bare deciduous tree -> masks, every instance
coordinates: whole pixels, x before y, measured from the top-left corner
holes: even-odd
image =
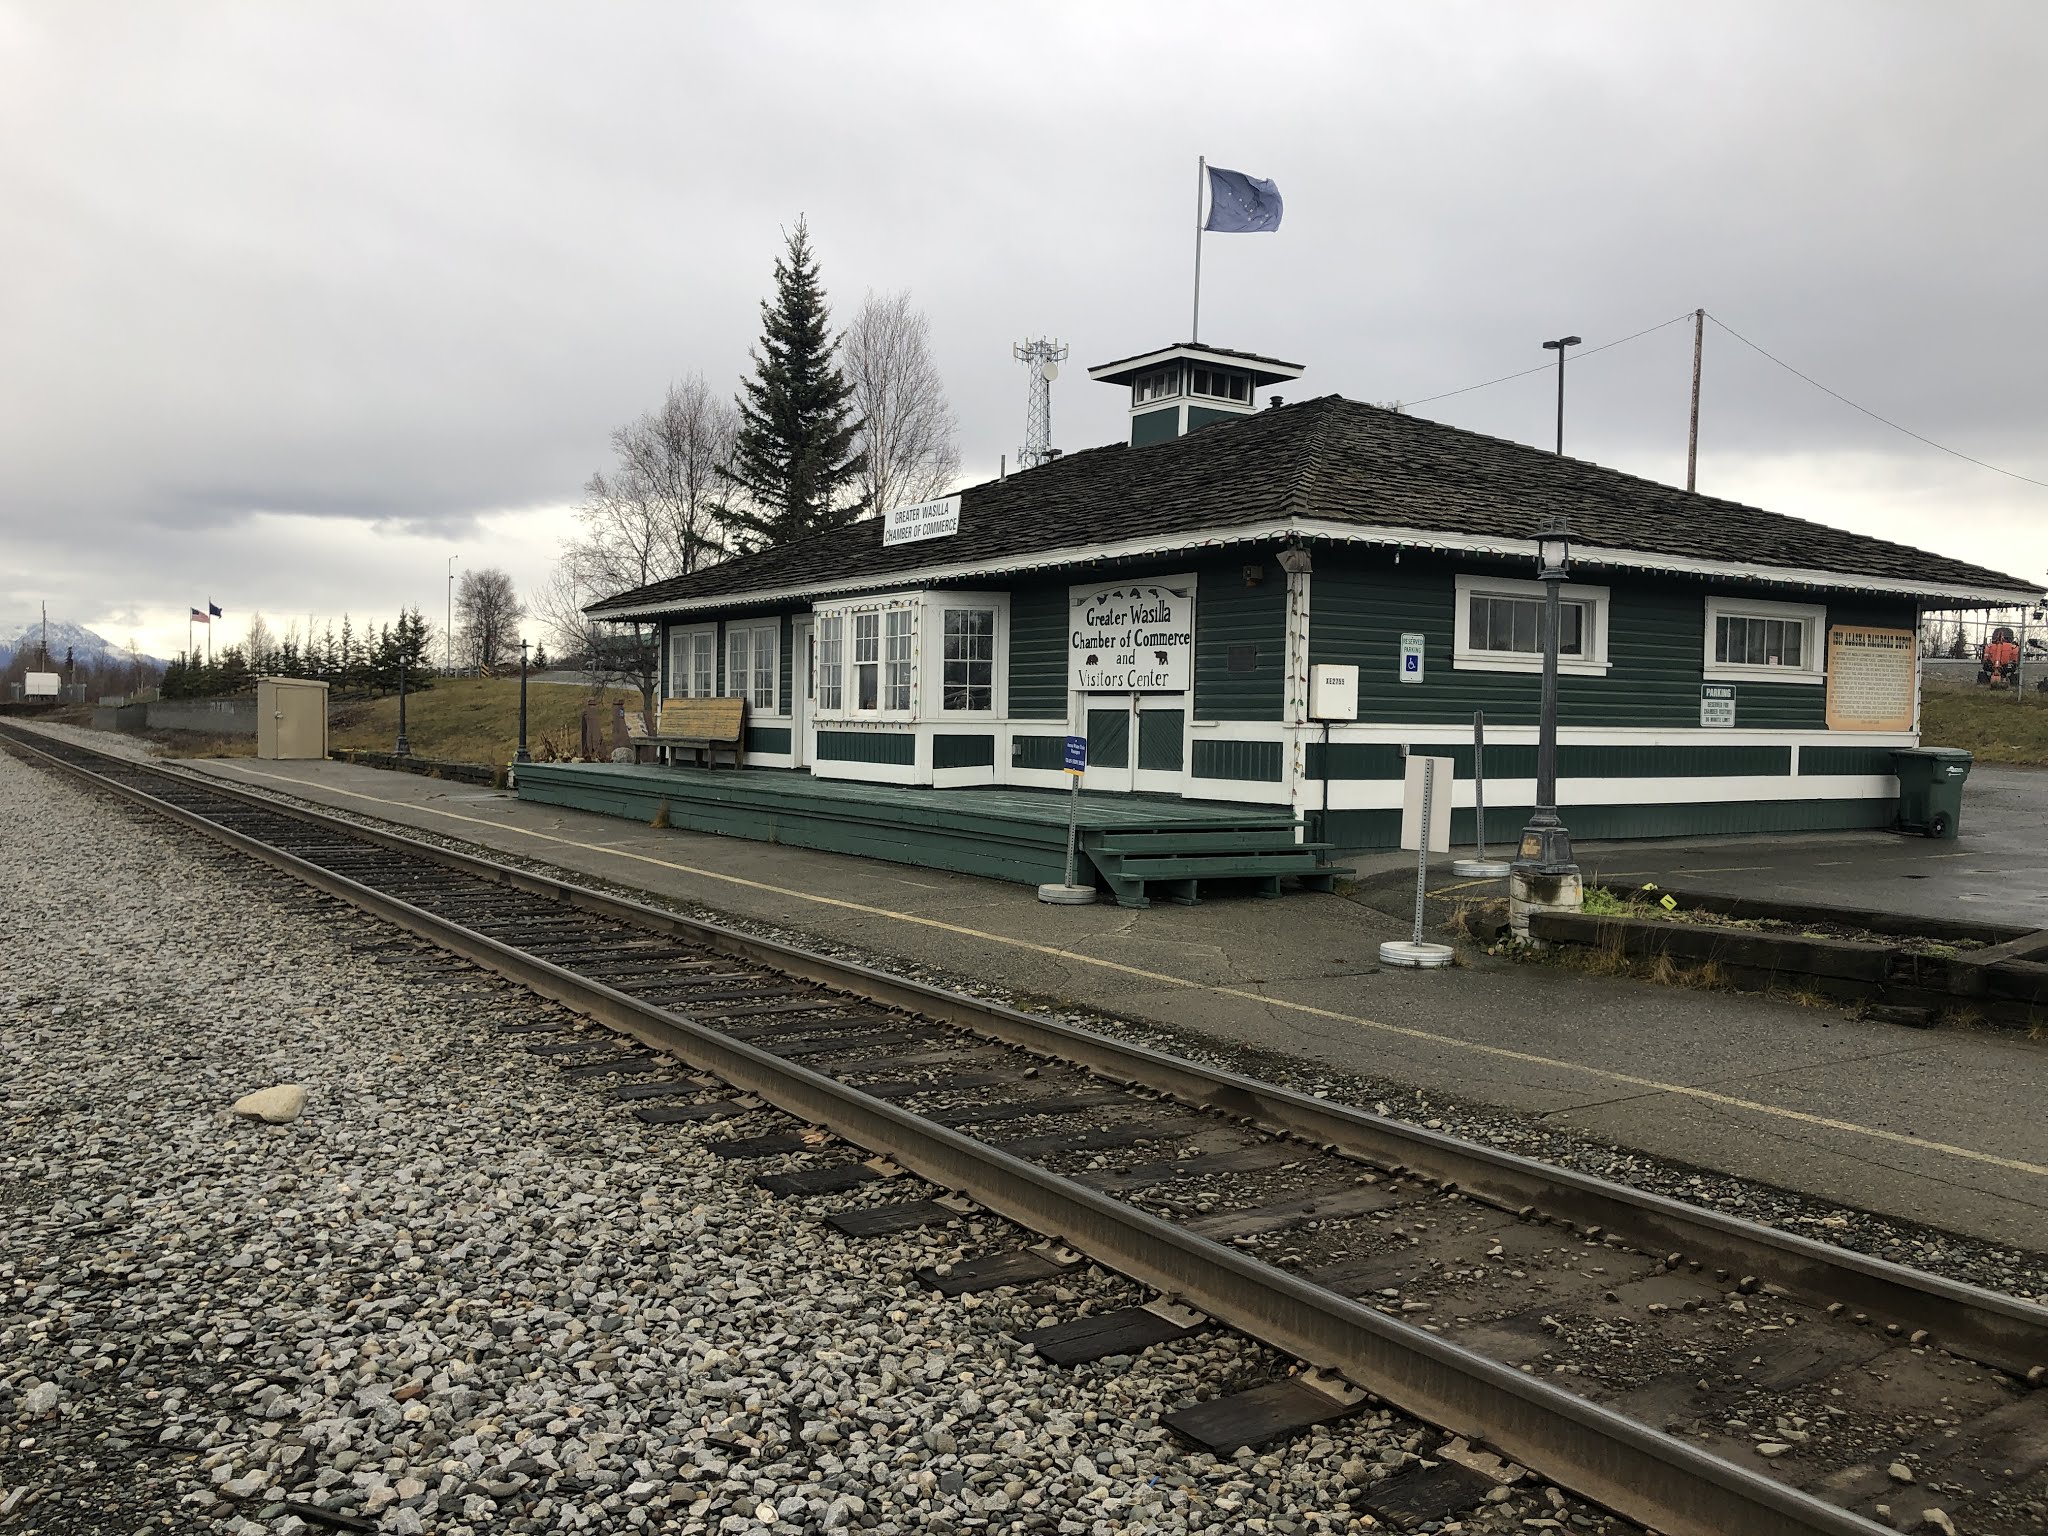
[[[271,657],[278,647],[278,639],[261,612],[251,612],[244,646],[245,654],[257,665],[266,664],[260,659]]]
[[[493,668],[516,653],[519,621],[527,610],[519,603],[511,578],[501,569],[488,567],[465,569],[457,585],[455,603],[458,644],[469,667]]]
[[[948,493],[958,477],[957,423],[931,350],[929,320],[911,304],[907,290],[880,295],[870,291],[841,342],[841,367],[851,388],[854,411],[861,420],[858,440],[867,464],[861,482],[866,505],[877,512],[929,500]]]
[[[613,432],[616,468],[591,476],[577,510],[580,532],[565,544],[557,570],[538,598],[539,615],[561,652],[577,652],[600,679],[637,687],[651,710],[659,685],[658,626],[593,622],[580,611],[586,605],[621,592],[703,568],[726,553],[724,522],[731,483],[718,472],[731,456],[738,423],[735,408],[695,376],[669,388],[661,406]]]

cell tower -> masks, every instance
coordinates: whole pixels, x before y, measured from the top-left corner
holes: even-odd
[[[1059,366],[1070,353],[1067,345],[1046,338],[1015,345],[1012,354],[1030,368],[1030,377],[1026,440],[1019,453],[1020,469],[1036,467],[1057,456],[1051,445],[1050,412],[1050,383],[1058,377]]]

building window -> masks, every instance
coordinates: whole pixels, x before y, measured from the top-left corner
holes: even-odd
[[[855,709],[872,712],[879,707],[880,681],[880,664],[879,643],[881,616],[878,612],[854,614],[854,641]]]
[[[1540,581],[1461,575],[1455,581],[1454,668],[1465,670],[1540,672],[1543,664],[1542,629],[1546,593]],[[1607,619],[1609,596],[1607,588],[1568,584],[1560,588],[1559,619],[1559,670],[1565,674],[1600,675],[1607,671]]]
[[[843,677],[844,615],[833,613],[819,616],[817,623],[817,699],[820,710],[840,710],[843,706]]]
[[[714,697],[717,693],[716,654],[717,639],[715,626],[708,625],[692,629],[671,631],[670,644],[669,686],[671,697],[700,698]]]
[[[912,698],[912,612],[906,608],[891,608],[884,613],[885,663],[884,672],[885,694],[884,709],[891,711],[909,711]]]
[[[1826,609],[1820,606],[1708,597],[1706,607],[1704,675],[1725,680],[1762,676],[1789,682],[1819,683],[1825,678],[1821,642]]]
[[[780,628],[778,624],[727,627],[727,695],[745,698],[755,713],[772,714],[776,712],[777,654]]]
[[[1195,395],[1241,402],[1250,401],[1250,375],[1239,371],[1197,366],[1191,370],[1191,393]]]
[[[988,711],[994,708],[994,671],[996,614],[993,608],[948,608],[943,611],[943,707],[949,711]]]
[[[1175,364],[1139,376],[1134,383],[1134,403],[1140,405],[1153,401],[1178,396],[1181,392],[1181,365]]]

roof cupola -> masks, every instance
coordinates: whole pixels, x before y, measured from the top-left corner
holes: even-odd
[[[1130,388],[1130,446],[1141,446],[1169,440],[1214,421],[1253,413],[1259,389],[1301,376],[1304,366],[1249,353],[1185,342],[1089,369],[1091,379]]]

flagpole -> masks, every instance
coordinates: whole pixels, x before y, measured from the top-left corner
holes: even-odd
[[[209,595],[208,604],[208,648],[207,657],[208,667],[212,665],[211,626],[211,619],[213,606]]]
[[[1199,318],[1202,235],[1202,205],[1206,179],[1206,157],[1201,155],[1198,159],[1198,177],[1195,231],[1196,236],[1195,245],[1193,301],[1190,340],[1191,345],[1199,341]]]

